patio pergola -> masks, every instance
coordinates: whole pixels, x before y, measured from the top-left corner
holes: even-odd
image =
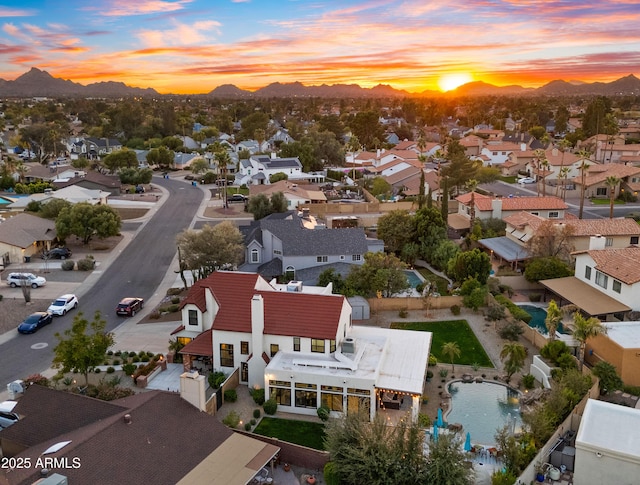
[[[493,257],[494,254],[502,260],[511,264],[514,269],[517,267],[518,263],[531,258],[531,255],[527,249],[505,236],[490,238],[478,240],[479,244],[490,251]]]

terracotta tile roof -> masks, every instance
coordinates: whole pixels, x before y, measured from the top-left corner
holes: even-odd
[[[564,210],[569,208],[561,198],[553,196],[539,197],[514,197],[495,199],[489,196],[483,194],[475,193],[474,202],[477,210],[484,211],[492,211],[492,200],[502,200],[502,211],[539,210]],[[471,193],[467,193],[457,197],[456,200],[465,205],[470,205],[471,201]]]
[[[410,140],[403,140],[396,144],[394,148],[398,150],[404,150],[411,149],[411,147],[416,147],[417,143],[416,141]]]
[[[392,185],[402,182],[412,177],[417,175],[419,180],[421,170],[418,168],[412,166],[405,169],[399,171],[386,177],[387,182]]]
[[[548,220],[538,216],[525,211],[522,211],[503,218],[506,223],[514,227],[520,228],[524,228],[526,226],[531,226],[535,231],[544,221]]]
[[[187,295],[184,300],[180,304],[180,309],[182,309],[185,305],[189,304],[193,304],[201,311],[205,313],[207,309],[206,307],[205,288],[208,286],[202,282],[205,280],[197,280],[189,289]]]
[[[580,160],[578,156],[568,151],[564,152],[564,160],[563,157],[563,151],[556,149],[546,149],[545,152],[545,156],[547,160],[551,166],[560,166],[564,165],[566,167],[572,165]]]
[[[620,281],[629,285],[640,282],[640,248],[627,248],[617,249],[613,248],[601,250],[591,250],[587,251],[590,257],[594,259],[596,269]]]
[[[640,167],[636,167],[615,163],[612,163],[604,165],[599,164],[590,166],[585,177],[585,186],[590,186],[602,183],[610,176],[615,176],[621,179],[631,176],[640,174]],[[574,183],[581,184],[581,175],[573,179]]]
[[[212,337],[212,330],[208,329],[203,332],[190,342],[183,347],[178,353],[182,354],[204,356],[213,356]]]
[[[567,218],[552,220],[556,224],[565,224],[572,227],[572,237],[582,237],[599,235],[604,236],[640,236],[640,226],[633,219],[627,218],[601,219],[588,219]],[[507,216],[503,220],[508,224],[514,227],[522,228],[529,225],[535,232],[546,219],[525,211]]]
[[[520,144],[509,142],[499,142],[495,143],[489,142],[483,147],[490,151],[520,152],[521,148]]]

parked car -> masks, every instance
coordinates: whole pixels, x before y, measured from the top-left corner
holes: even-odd
[[[62,316],[72,309],[77,308],[79,302],[75,294],[64,294],[52,302],[46,311],[53,315]]]
[[[19,333],[27,334],[36,332],[39,329],[49,324],[54,320],[51,314],[47,312],[35,312],[27,317],[23,322],[19,324],[18,329]]]
[[[228,202],[244,202],[248,199],[247,198],[245,195],[237,193],[238,194],[234,194],[228,197]]]
[[[7,278],[7,283],[10,287],[14,288],[18,286],[22,286],[24,284],[31,286],[33,288],[44,286],[46,283],[46,279],[42,277],[35,275],[31,273],[10,273]]]
[[[13,411],[18,401],[5,401],[0,403],[0,430],[6,428],[10,426],[19,420],[18,414]]]
[[[518,179],[518,183],[521,184],[532,184],[536,183],[536,180],[534,178],[530,177],[523,177],[525,178]]]
[[[41,259],[59,259],[64,260],[71,257],[72,253],[69,249],[65,247],[59,248],[54,248],[49,251],[46,251],[41,254]]]
[[[128,297],[123,299],[122,299],[116,308],[117,315],[121,315],[133,317],[134,315],[144,307],[144,301],[142,298],[132,297]]]

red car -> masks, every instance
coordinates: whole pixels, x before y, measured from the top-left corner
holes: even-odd
[[[144,301],[142,298],[130,297],[122,299],[116,308],[117,315],[121,315],[133,317],[136,313],[142,309],[144,305]]]

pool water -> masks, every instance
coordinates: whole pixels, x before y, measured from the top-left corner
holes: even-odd
[[[463,436],[470,432],[471,442],[475,444],[492,445],[496,444],[495,435],[497,430],[509,424],[513,432],[517,433],[522,430],[522,424],[519,407],[519,393],[506,386],[490,382],[479,382],[465,383],[458,381],[450,384],[448,390],[451,395],[451,409],[446,418],[447,423],[460,423],[463,427]]]
[[[531,305],[521,305],[519,306],[532,316],[531,321],[527,324],[532,328],[537,329],[542,335],[547,335],[548,333],[545,322],[547,316],[547,312],[545,309],[541,308]],[[564,330],[561,323],[560,323],[557,330],[559,333],[563,334]]]
[[[412,288],[416,288],[416,287],[424,282],[422,278],[419,276],[415,270],[404,270],[404,272],[407,277],[409,284]]]

